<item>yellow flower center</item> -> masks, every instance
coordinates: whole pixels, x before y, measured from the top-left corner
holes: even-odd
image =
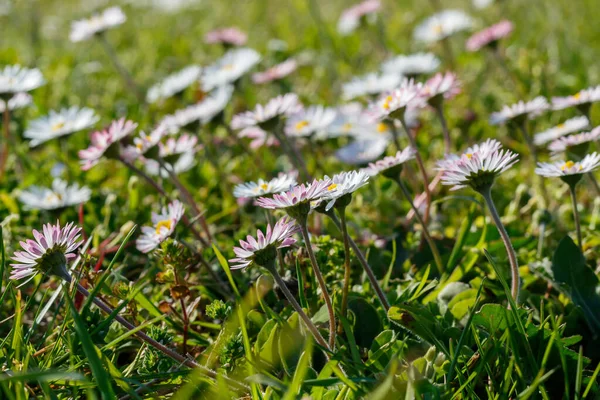
[[[338,185],[334,183],[333,183],[326,188],[328,189],[326,190],[331,191],[336,189]]]
[[[346,123],[342,126],[342,130],[345,132],[347,132],[351,130],[352,128],[352,124],[348,123]]]
[[[388,129],[387,125],[384,123],[381,122],[377,124],[376,128],[378,133],[385,133]]]
[[[392,96],[390,96],[388,95],[385,99],[382,106],[384,109],[389,110],[390,108],[390,103],[392,100]]]
[[[472,158],[473,154],[471,153],[466,153],[466,157],[470,160]]]
[[[162,220],[157,223],[156,228],[156,233],[159,234],[160,234],[161,228],[164,227],[170,230],[172,226],[172,220],[168,219],[169,220]]]
[[[225,70],[231,70],[235,67],[234,66],[233,64],[227,64],[223,66],[222,69]]]
[[[264,183],[260,185],[260,188],[264,191],[266,191],[268,188],[268,184]]]
[[[443,32],[443,28],[441,24],[437,24],[433,26],[433,31],[437,34],[441,34]]]
[[[564,171],[573,167],[575,164],[574,162],[569,160],[570,161],[565,162],[561,168],[562,171]]]
[[[565,127],[565,124],[563,123],[559,124],[556,126],[556,128],[561,129]]]
[[[65,126],[65,122],[59,122],[55,124],[51,127],[51,128],[53,132],[59,131],[61,129]]]
[[[304,128],[309,125],[309,122],[305,120],[303,120],[296,123],[295,128],[296,130],[300,130]]]
[[[573,94],[573,98],[576,100],[579,100],[581,98],[582,94],[583,93],[579,92],[574,95]]]

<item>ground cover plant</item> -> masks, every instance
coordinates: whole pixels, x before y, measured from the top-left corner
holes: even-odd
[[[75,1],[26,0],[0,3],[0,129],[0,398],[12,399],[374,399],[592,399],[600,397],[600,284],[599,280],[600,166],[600,71],[595,58],[600,51],[594,1],[433,0],[429,1],[218,1],[171,0]]]

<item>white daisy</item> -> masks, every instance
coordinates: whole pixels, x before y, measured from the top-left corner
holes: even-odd
[[[37,88],[46,83],[40,70],[36,68],[31,69],[22,67],[19,65],[9,65],[0,70],[0,97],[7,97],[7,95],[13,95],[22,92],[28,92]]]
[[[403,117],[407,108],[421,108],[426,105],[425,101],[420,95],[423,89],[423,83],[415,83],[413,79],[404,79],[398,88],[384,94],[376,101],[370,104],[369,112],[379,120],[390,118],[395,119],[399,119]]]
[[[428,43],[436,42],[446,38],[458,32],[470,29],[473,24],[472,18],[467,14],[460,10],[444,10],[428,18],[416,27],[413,34],[415,40]]]
[[[509,106],[505,105],[502,110],[491,114],[490,119],[490,123],[493,125],[504,124],[511,121],[520,122],[527,118],[531,119],[550,109],[549,103],[546,98],[542,96],[539,96],[528,102],[520,101],[517,103]]]
[[[247,48],[240,48],[230,50],[219,60],[205,69],[201,77],[202,89],[207,92],[212,90],[217,87],[234,83],[256,65],[261,59],[261,55],[253,49]]]
[[[439,73],[428,80],[424,85],[419,95],[424,98],[430,105],[435,106],[440,104],[443,99],[451,99],[461,92],[461,83],[453,72],[447,72],[443,74]]]
[[[126,17],[120,7],[110,7],[97,14],[95,14],[89,18],[78,20],[73,22],[71,27],[70,38],[71,42],[78,42],[86,40],[94,36],[111,28],[122,24],[126,21]]]
[[[184,207],[182,203],[175,199],[173,202],[169,203],[167,207],[163,207],[161,214],[152,213],[151,222],[152,220],[152,226],[142,226],[142,234],[136,241],[136,248],[143,253],[148,253],[156,248],[174,232],[176,226],[184,214]]]
[[[498,151],[502,148],[502,144],[498,140],[492,139],[487,139],[485,142],[478,144],[472,146],[463,151],[461,155],[454,154],[450,154],[446,155],[444,159],[437,162],[438,167],[442,168],[446,163],[450,163],[450,167],[458,161],[464,156],[468,158],[476,153],[480,155],[480,158],[487,158],[493,153]]]
[[[363,96],[371,96],[380,94],[393,89],[399,85],[401,81],[401,77],[395,74],[385,74],[372,73],[362,76],[353,78],[350,82],[343,84],[342,89],[344,99],[349,100]]]
[[[548,149],[554,154],[566,151],[571,148],[581,145],[586,145],[586,151],[589,143],[600,139],[600,126],[595,128],[589,132],[584,132],[563,137],[561,137],[554,141],[549,144]]]
[[[167,167],[171,169],[176,175],[190,170],[195,164],[195,155],[198,150],[198,138],[195,136],[185,134],[177,138],[170,137],[163,143],[159,143],[159,156],[165,163]],[[160,166],[158,162],[148,158],[145,162],[146,171],[152,175],[158,175]],[[160,169],[160,175],[163,177],[168,177],[169,173],[163,169]]]
[[[290,136],[301,137],[307,137],[312,135],[319,136],[325,136],[328,128],[336,118],[336,111],[330,108],[326,108],[322,106],[311,106],[289,117],[286,123],[285,129],[285,133]]]
[[[133,138],[133,145],[129,145],[124,148],[121,155],[127,160],[131,162],[141,157],[153,149],[157,149],[161,139],[167,134],[167,129],[164,125],[160,125],[148,134],[141,130],[139,136]]]
[[[408,161],[415,158],[416,154],[416,150],[411,147],[407,147],[403,150],[398,152],[393,156],[389,156],[370,164],[366,171],[367,175],[373,176],[379,174],[396,178],[400,174],[402,165]]]
[[[271,82],[277,80],[279,80],[289,75],[297,69],[299,63],[294,59],[292,58],[285,61],[270,68],[263,72],[254,73],[252,76],[253,83],[258,84],[263,84]]]
[[[552,97],[552,108],[555,110],[559,110],[571,107],[576,107],[586,109],[593,103],[600,101],[600,85],[592,87],[582,90],[575,94],[570,96],[562,97]]]
[[[583,130],[589,126],[589,121],[587,117],[583,116],[580,116],[569,119],[562,123],[545,131],[535,134],[533,140],[534,144],[539,146],[555,140],[565,135],[575,132]]]
[[[232,129],[241,129],[240,136],[243,136],[246,129],[255,130],[258,128],[269,131],[273,129],[278,125],[281,118],[292,115],[300,111],[303,108],[296,94],[291,93],[284,95],[275,97],[268,102],[265,106],[257,105],[254,110],[245,112],[235,115],[232,119],[231,125]]]
[[[328,202],[327,203],[324,210],[329,211],[334,206],[337,200],[340,207],[347,206],[350,200],[350,195],[368,183],[370,177],[364,170],[357,171],[343,172],[335,175],[331,178],[325,176],[324,180],[330,182],[326,190],[320,200]]]
[[[380,157],[386,150],[391,141],[391,137],[384,137],[386,138],[374,139],[358,139],[339,149],[335,152],[335,156],[342,162],[353,165],[362,165],[373,161]]]
[[[42,187],[35,185],[28,188],[20,193],[18,197],[20,202],[23,203],[26,209],[49,210],[54,210],[87,202],[90,198],[91,194],[91,190],[86,187],[80,187],[77,183],[69,186],[67,182],[60,179],[54,179],[51,188]]]
[[[268,181],[260,179],[256,182],[249,182],[237,185],[234,189],[233,193],[236,198],[252,198],[282,192],[288,190],[297,184],[296,178],[296,174],[280,174],[279,176]]]
[[[175,73],[168,76],[161,81],[150,88],[147,93],[147,102],[152,103],[166,99],[174,95],[183,91],[195,83],[199,78],[203,69],[195,65],[191,65]]]
[[[32,104],[32,98],[29,94],[24,92],[20,92],[13,95],[8,101],[8,109],[11,111],[24,108]],[[4,112],[6,108],[6,101],[0,98],[0,113]]]
[[[347,35],[353,32],[359,26],[362,19],[375,14],[381,7],[381,2],[378,0],[366,0],[343,11],[338,21],[337,28],[338,32],[343,35]]]
[[[542,162],[538,163],[538,167],[535,171],[537,174],[546,177],[563,177],[573,175],[579,175],[591,172],[600,166],[600,154],[595,152],[587,155],[580,161],[565,161],[563,160],[551,163]]]
[[[440,60],[434,53],[428,53],[423,52],[407,55],[399,55],[384,62],[381,66],[381,70],[386,74],[393,74],[408,77],[415,77],[424,74],[430,74],[436,71],[441,64]]]
[[[47,115],[30,122],[28,127],[24,133],[24,137],[31,140],[30,147],[35,147],[44,142],[90,128],[98,122],[99,118],[92,109],[74,106],[69,108],[65,108],[57,112],[52,111]]]

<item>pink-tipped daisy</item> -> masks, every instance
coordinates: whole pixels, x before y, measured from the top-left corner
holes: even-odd
[[[473,23],[472,17],[460,10],[449,9],[451,10],[444,10],[433,15],[425,20],[415,28],[413,35],[416,40],[427,43],[433,43],[442,40],[459,32],[470,29]]]
[[[247,34],[235,27],[228,27],[214,30],[206,33],[204,37],[205,43],[210,44],[220,44],[232,46],[243,46],[247,41]]]
[[[562,123],[545,131],[535,134],[533,138],[533,143],[539,146],[555,140],[565,135],[583,130],[589,126],[589,121],[587,117],[583,116],[580,116],[569,119]]]
[[[424,85],[419,95],[424,98],[431,106],[436,106],[445,99],[451,99],[461,92],[461,84],[456,75],[451,72],[446,72],[445,74],[439,73],[428,80]]]
[[[257,229],[257,238],[248,235],[245,241],[240,239],[240,247],[234,247],[235,258],[229,260],[233,265],[229,268],[234,269],[240,269],[250,267],[255,265],[267,267],[274,262],[277,256],[277,249],[289,247],[296,243],[296,239],[293,237],[300,229],[292,218],[283,217],[273,227],[267,226],[266,234]]]
[[[142,227],[142,234],[136,241],[136,248],[143,253],[148,253],[156,248],[174,232],[176,226],[184,214],[184,207],[182,203],[175,199],[173,202],[169,203],[167,207],[163,207],[161,214],[152,213],[151,219],[153,226],[146,226]]]
[[[486,158],[493,153],[498,151],[502,148],[502,144],[498,140],[492,139],[487,139],[485,142],[476,144],[470,147],[463,151],[461,155],[453,154],[448,154],[444,159],[437,162],[438,167],[442,168],[447,163],[453,164],[458,161],[464,156],[470,157],[468,156],[476,153],[480,155],[480,158]]]
[[[590,143],[600,139],[600,125],[589,132],[584,132],[562,137],[550,143],[548,149],[554,154],[555,154],[567,151],[576,154],[587,152]]]
[[[412,79],[404,79],[398,88],[391,91],[383,95],[376,101],[371,104],[369,110],[373,117],[379,120],[389,119],[387,118],[398,119],[403,118],[407,108],[421,108],[425,106],[425,101],[420,95],[423,89],[423,83],[417,83]]]
[[[318,205],[323,196],[328,192],[328,188],[332,183],[329,179],[315,180],[311,183],[298,185],[284,192],[278,194],[274,194],[272,198],[268,197],[261,197],[257,199],[256,204],[262,208],[271,209],[282,209],[288,213],[294,219],[305,218],[314,206]],[[317,204],[310,204],[317,201]]]
[[[259,127],[264,130],[269,130],[275,128],[280,118],[291,115],[301,110],[302,106],[297,95],[293,93],[278,96],[268,101],[265,106],[258,104],[253,111],[247,111],[236,115],[232,118],[231,127],[234,129],[243,129],[255,127]]]
[[[552,107],[555,111],[572,107],[576,107],[585,114],[587,114],[592,103],[600,101],[600,85],[584,89],[573,95],[564,97],[552,97]]]
[[[109,127],[103,131],[98,131],[91,134],[91,146],[86,149],[78,151],[82,170],[88,170],[97,164],[104,155],[110,158],[118,158],[120,155],[120,141],[132,133],[137,128],[138,124],[122,117],[120,120],[113,121]]]
[[[520,101],[517,103],[509,106],[505,105],[502,110],[491,114],[490,119],[490,123],[493,125],[504,124],[508,122],[522,123],[527,118],[531,119],[550,109],[549,103],[546,98],[542,96],[539,96],[529,102]]]
[[[502,21],[478,32],[474,34],[467,40],[466,47],[468,51],[473,52],[477,51],[486,46],[494,47],[500,39],[507,37],[512,32],[514,27],[511,21],[503,20]]]
[[[19,243],[24,251],[19,251],[15,252],[12,258],[16,263],[11,264],[12,268],[10,279],[17,280],[25,278],[30,278],[21,284],[22,285],[26,283],[39,273],[58,276],[69,282],[71,278],[68,272],[67,264],[77,256],[75,251],[83,242],[78,240],[80,236],[81,228],[70,223],[61,228],[59,221],[54,225],[49,223],[44,225],[42,231],[33,230],[33,235],[35,240],[28,239]]]
[[[536,174],[546,177],[560,177],[562,180],[570,185],[575,184],[581,179],[582,175],[593,171],[600,167],[600,154],[595,152],[587,155],[580,161],[565,161],[563,160],[550,163],[540,162],[535,170]]]
[[[297,61],[295,59],[291,58],[266,70],[266,71],[255,73],[252,75],[252,79],[253,83],[258,84],[265,84],[274,81],[282,79],[292,73],[297,69],[298,65]]]
[[[455,155],[450,155],[438,163],[438,170],[442,171],[441,182],[445,185],[452,185],[451,191],[470,186],[475,190],[480,192],[490,188],[497,176],[511,167],[518,161],[518,155],[508,150],[502,150],[501,146],[493,142],[489,142],[472,148],[472,152],[465,153],[459,157]]]
[[[411,147],[406,147],[406,148],[398,152],[393,156],[389,156],[370,164],[366,171],[369,175],[373,176],[379,174],[392,178],[397,178],[401,171],[403,164],[410,160],[415,158],[416,150]]]
[[[296,174],[280,174],[279,176],[268,181],[260,179],[256,182],[249,182],[237,185],[234,189],[233,193],[236,198],[253,198],[270,194],[279,193],[288,190],[297,184],[296,178]]]
[[[366,0],[343,11],[338,21],[337,29],[340,34],[347,35],[353,32],[359,26],[362,19],[377,12],[381,7],[381,2],[378,0]]]

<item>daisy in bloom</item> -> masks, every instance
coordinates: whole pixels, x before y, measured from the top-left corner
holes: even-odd
[[[560,138],[550,143],[548,149],[554,154],[555,154],[567,151],[574,154],[579,154],[587,152],[590,143],[600,139],[600,127],[595,127],[591,132],[584,132],[563,137]]]
[[[265,131],[269,131],[276,128],[281,118],[289,116],[300,111],[303,108],[296,94],[291,93],[286,95],[278,96],[270,100],[265,106],[257,105],[253,111],[247,111],[236,115],[232,118],[231,127],[236,130],[241,129],[240,136],[243,136],[245,131],[259,129]]]
[[[152,150],[157,148],[161,140],[167,134],[167,129],[164,125],[160,125],[148,134],[142,131],[140,132],[139,136],[133,138],[133,145],[129,145],[124,148],[122,153],[123,157],[129,161],[134,161]]]
[[[59,221],[55,225],[51,224],[45,224],[41,232],[33,229],[33,235],[35,240],[28,239],[19,243],[24,251],[16,251],[12,258],[17,263],[11,264],[12,268],[10,279],[17,280],[25,278],[30,278],[24,282],[20,286],[26,283],[39,273],[50,275],[56,275],[70,283],[71,277],[68,272],[67,263],[76,258],[76,254],[75,250],[81,245],[83,241],[78,241],[80,236],[81,228],[69,223],[65,226],[61,228]]]
[[[52,111],[47,115],[32,121],[24,133],[24,137],[31,140],[30,147],[34,147],[47,141],[74,133],[75,132],[90,128],[98,122],[99,118],[92,109],[73,106],[69,108],[65,108],[57,112]]]
[[[518,160],[518,155],[508,150],[502,150],[502,146],[496,141],[489,141],[479,145],[475,146],[469,149],[459,157],[455,155],[450,155],[438,163],[438,169],[442,171],[442,184],[454,186],[449,190],[457,190],[465,187],[470,186],[477,191],[483,190],[491,186],[496,177],[514,165]]]
[[[350,82],[343,84],[342,89],[344,99],[349,100],[364,96],[374,96],[390,90],[399,85],[401,81],[401,77],[396,74],[383,74],[371,73],[363,76],[353,78]]]
[[[546,98],[542,96],[539,96],[529,102],[520,101],[517,103],[509,106],[505,105],[502,110],[491,114],[490,119],[490,124],[495,125],[503,124],[510,122],[522,123],[527,118],[531,119],[550,109],[549,103]]]
[[[386,74],[393,74],[405,77],[416,77],[420,75],[433,73],[438,69],[441,63],[440,59],[435,54],[422,52],[408,55],[399,55],[384,62],[381,66],[381,70]]]
[[[0,98],[0,113],[4,112],[6,108],[6,104],[8,104],[8,109],[11,111],[21,109],[26,107],[32,104],[32,97],[27,93],[22,92],[15,94],[6,101]]]
[[[407,147],[403,150],[399,151],[393,156],[389,156],[370,164],[366,171],[371,176],[381,174],[387,177],[396,177],[400,174],[403,164],[410,160],[415,158],[416,152],[412,147]]]
[[[292,58],[274,66],[263,72],[259,72],[252,75],[252,79],[253,83],[258,84],[263,84],[271,82],[277,80],[279,80],[289,75],[297,69],[298,65],[297,61]]]
[[[461,10],[444,10],[428,18],[415,28],[413,35],[415,40],[427,43],[437,42],[446,38],[458,32],[470,29],[473,23],[472,18]]]
[[[165,143],[159,143],[159,148],[158,155],[165,163],[167,168],[170,168],[175,175],[188,171],[196,164],[195,155],[198,150],[198,141],[197,137],[185,134],[177,138],[169,137]],[[160,167],[159,162],[151,159],[145,159],[145,165],[146,171],[151,175],[157,175],[159,174],[163,177],[168,177],[169,173]]]
[[[347,136],[352,135],[357,132],[365,121],[370,122],[369,117],[364,111],[362,104],[356,102],[352,102],[340,106],[336,108],[336,117],[330,125],[328,129],[329,135],[331,137]]]
[[[220,86],[234,83],[256,65],[261,59],[261,55],[253,49],[247,48],[240,48],[230,50],[219,60],[205,69],[200,79],[202,84],[202,90],[208,92]]]
[[[555,111],[572,107],[577,107],[586,117],[590,108],[593,103],[600,101],[600,85],[588,88],[580,91],[574,95],[563,97],[552,97],[552,107]]]
[[[370,139],[356,140],[345,146],[336,150],[335,155],[339,160],[347,164],[356,165],[360,165],[368,163],[375,160],[383,154],[384,154],[391,141],[390,137],[386,138],[378,139]]]
[[[288,190],[297,184],[296,178],[296,174],[280,174],[279,176],[268,181],[260,179],[256,182],[249,182],[237,185],[234,189],[233,193],[236,198],[252,198],[282,192]]]
[[[560,124],[545,131],[538,133],[534,135],[533,140],[534,144],[539,146],[555,140],[565,135],[575,132],[583,130],[589,126],[589,121],[587,117],[583,116],[579,116],[570,119]]]
[[[494,0],[472,0],[472,3],[475,8],[479,9],[483,9],[489,6],[494,3]]]
[[[175,73],[168,76],[159,83],[154,85],[148,90],[146,98],[149,103],[154,103],[160,100],[166,99],[183,91],[195,83],[199,78],[202,71],[201,67],[195,65],[191,65]]]
[[[97,164],[104,155],[110,158],[118,158],[120,152],[119,145],[121,140],[129,135],[137,128],[138,124],[134,122],[122,118],[119,120],[113,121],[109,127],[103,131],[98,131],[91,134],[91,145],[86,149],[78,151],[82,170],[87,171]]]
[[[295,186],[282,193],[277,194],[273,194],[273,197],[261,197],[257,199],[256,204],[262,208],[271,209],[283,209],[293,218],[296,216],[305,219],[311,209],[311,202],[320,202],[320,199],[328,192],[328,188],[332,182],[327,178],[322,180],[315,180],[311,183],[303,184]]]
[[[327,203],[324,210],[328,211],[337,203],[337,208],[345,208],[350,203],[352,193],[364,186],[367,185],[370,177],[364,170],[357,171],[343,172],[335,175],[331,178],[325,176],[324,179],[330,183],[321,200],[328,202]]]
[[[256,265],[266,267],[269,262],[274,262],[276,255],[276,250],[279,249],[289,247],[296,243],[296,239],[293,237],[298,231],[298,227],[293,219],[285,217],[277,222],[273,227],[267,226],[266,235],[257,229],[257,240],[251,236],[247,236],[246,241],[240,239],[240,247],[234,247],[234,252],[237,257],[228,261],[234,264],[231,265],[231,269],[240,269],[250,267]]]
[[[381,120],[389,118],[396,119],[402,119],[407,108],[421,108],[425,106],[425,101],[420,95],[423,89],[423,83],[415,83],[413,79],[404,79],[398,88],[384,94],[375,102],[371,104],[370,110],[375,118]]]
[[[285,133],[290,136],[301,137],[307,137],[313,135],[325,135],[328,128],[336,118],[336,111],[330,108],[326,108],[322,106],[311,106],[296,113],[290,116],[287,120],[285,128]]]
[[[456,75],[451,72],[446,72],[445,74],[439,73],[428,80],[424,85],[420,93],[420,94],[430,105],[435,106],[444,99],[451,99],[461,92],[461,84]]]
[[[163,207],[160,214],[152,213],[151,222],[152,220],[152,226],[142,226],[142,234],[136,241],[136,248],[143,253],[148,253],[156,248],[174,232],[176,226],[184,214],[184,207],[182,203],[175,199],[173,202],[169,203],[167,207]]]
[[[343,35],[347,35],[353,32],[360,24],[362,19],[375,14],[381,7],[381,2],[378,0],[366,0],[343,11],[338,21],[337,28],[338,32]]]
[[[477,51],[486,46],[495,47],[500,39],[504,38],[511,34],[514,27],[511,21],[503,20],[502,21],[487,28],[474,34],[467,40],[466,47],[468,51],[473,52]]]
[[[247,40],[247,35],[243,32],[237,28],[233,27],[229,27],[211,31],[205,34],[204,39],[205,43],[210,44],[220,44],[232,46],[242,46],[246,44]]]
[[[42,187],[34,185],[23,191],[19,194],[19,201],[24,204],[26,209],[51,210],[59,209],[87,202],[90,198],[91,194],[91,190],[86,187],[80,187],[77,183],[69,186],[67,182],[57,178],[53,180],[51,188]]]
[[[266,132],[259,128],[253,129],[249,128],[238,133],[238,137],[243,138],[247,138],[251,139],[251,140],[249,145],[251,149],[257,149],[264,146],[267,147],[276,147],[280,145],[280,143],[274,136],[270,135]]]
[[[110,7],[97,14],[95,14],[90,18],[78,20],[73,22],[71,27],[70,38],[71,42],[78,42],[90,39],[95,35],[103,32],[109,29],[122,24],[126,21],[126,17],[120,7]]]
[[[0,97],[6,98],[8,96],[12,97],[15,93],[28,92],[37,88],[46,83],[40,70],[36,68],[32,69],[25,68],[18,65],[9,65],[0,70]]]

